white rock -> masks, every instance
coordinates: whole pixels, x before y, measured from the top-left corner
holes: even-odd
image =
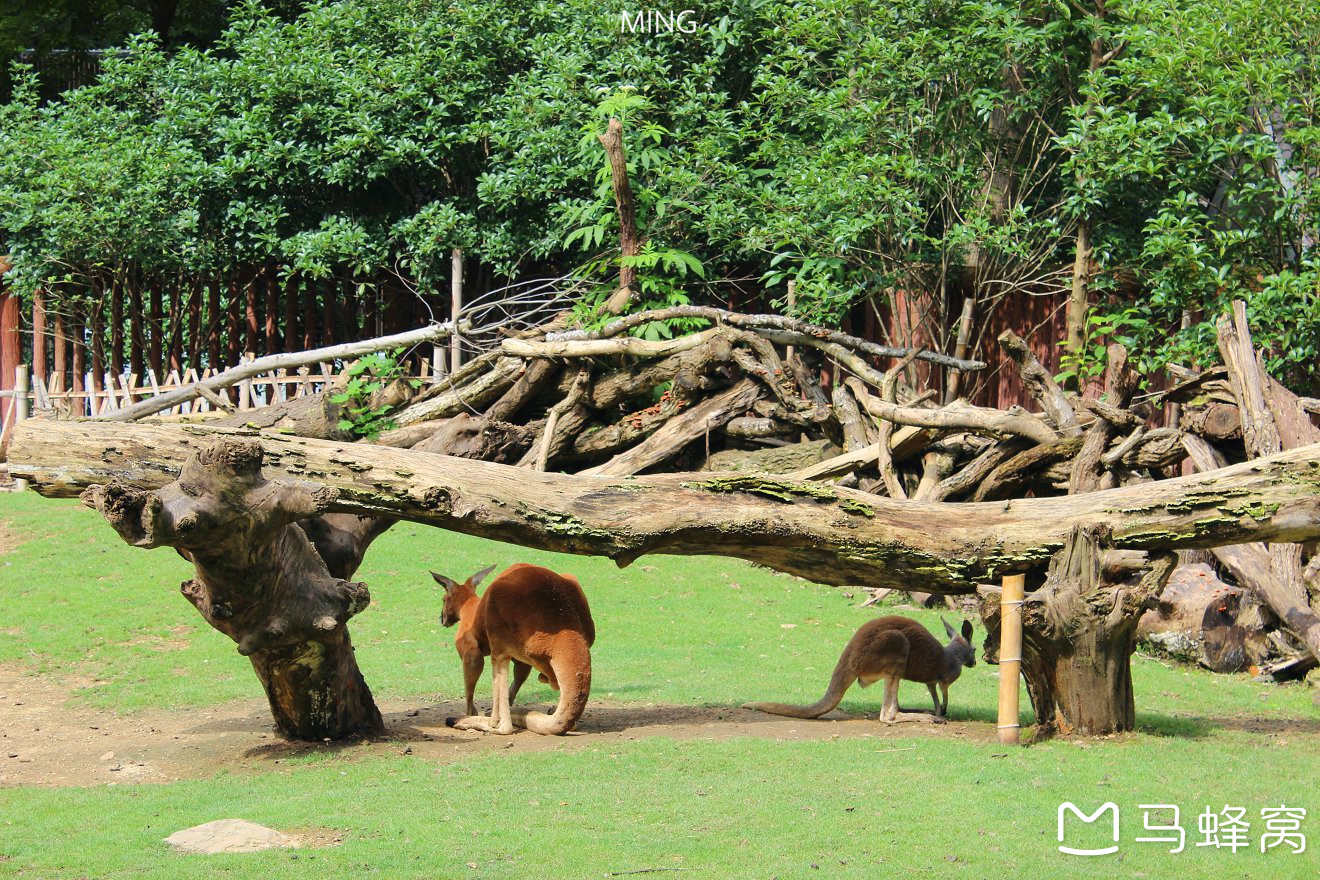
[[[273,848],[288,848],[298,846],[295,840],[273,829],[238,819],[225,819],[210,822],[176,832],[165,839],[166,843],[183,852],[196,853],[252,852]]]

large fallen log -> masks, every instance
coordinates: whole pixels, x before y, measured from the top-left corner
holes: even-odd
[[[1320,444],[1203,474],[1081,495],[970,504],[901,502],[847,489],[794,480],[741,474],[685,473],[623,478],[546,473],[408,450],[276,435],[229,432],[261,442],[268,475],[314,481],[338,491],[328,510],[368,515],[385,515],[533,547],[614,558],[622,566],[647,553],[728,555],[829,584],[861,584],[955,594],[974,592],[974,583],[1015,571],[1040,569],[1064,546],[1072,529],[1105,526],[1113,548],[1152,551],[1258,541],[1302,541],[1320,536]],[[200,427],[30,421],[18,425],[10,452],[10,471],[45,496],[71,497],[91,485],[116,481],[155,489],[173,480],[188,454],[207,448],[226,433]]]

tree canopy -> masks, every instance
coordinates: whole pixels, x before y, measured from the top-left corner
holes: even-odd
[[[1139,352],[1146,371],[1172,360],[1211,360],[1213,318],[1229,298],[1245,298],[1275,374],[1312,388],[1320,345],[1320,264],[1315,253],[1320,10],[1253,0],[1125,0],[1121,3],[831,0],[808,4],[769,0],[697,5],[701,23],[694,33],[624,33],[617,13],[588,2],[321,0],[298,14],[257,2],[238,5],[214,46],[164,46],[151,35],[130,38],[125,53],[105,58],[98,81],[46,104],[31,73],[17,71],[14,99],[0,109],[0,225],[18,290],[77,299],[97,269],[130,263],[150,273],[207,275],[260,264],[311,277],[398,272],[425,291],[444,285],[453,246],[499,275],[580,273],[603,280],[617,271],[617,225],[607,163],[596,137],[610,116],[621,118],[643,240],[640,307],[711,299],[743,286],[785,307],[786,282],[796,281],[796,312],[829,323],[860,302],[920,294],[946,334],[965,294],[981,302],[1067,290],[1079,264],[1091,298],[1088,338],[1117,337]],[[1093,371],[1102,355],[1089,340],[1068,368]]]

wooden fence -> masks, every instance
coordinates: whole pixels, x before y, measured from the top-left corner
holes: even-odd
[[[147,398],[194,385],[219,372],[208,369],[200,373],[194,370],[172,371],[161,382],[149,369],[143,378],[129,373],[115,377],[107,373],[100,382],[93,383],[88,375],[82,384],[84,389],[98,387],[102,390],[73,390],[62,387],[62,375],[52,373],[49,383],[32,378],[27,364],[15,369],[13,389],[0,391],[0,448],[4,447],[12,425],[33,415],[52,415],[63,418],[100,416]],[[321,392],[340,374],[335,363],[321,363],[295,370],[279,370],[245,379],[217,394],[228,410],[245,411]],[[159,416],[177,416],[217,411],[217,405],[202,396],[162,411]],[[433,377],[429,359],[421,358],[419,372],[411,377],[428,383]]]

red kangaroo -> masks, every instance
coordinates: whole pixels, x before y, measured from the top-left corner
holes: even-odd
[[[594,642],[595,630],[587,600],[576,578],[520,562],[503,571],[479,598],[475,588],[495,566],[488,567],[460,583],[432,571],[432,576],[446,591],[441,618],[442,626],[458,625],[455,644],[464,668],[467,717],[446,719],[454,727],[510,735],[518,725],[539,734],[560,735],[574,728],[588,701],[591,679],[590,647]],[[540,672],[539,679],[561,694],[553,715],[510,707],[533,666]],[[493,702],[491,717],[477,715],[473,695],[487,655],[492,658]],[[510,661],[514,667],[511,684],[507,673]]]
[[[975,652],[970,642],[973,632],[970,622],[963,621],[961,635],[944,620],[944,626],[951,640],[945,647],[919,622],[900,616],[886,616],[869,621],[860,627],[844,649],[837,663],[824,696],[814,704],[807,706],[759,702],[743,704],[747,708],[798,718],[818,718],[837,707],[847,689],[856,681],[863,687],[883,678],[885,686],[880,719],[885,722],[910,721],[942,721],[947,711],[949,685],[958,679],[963,668],[975,666]],[[900,711],[897,696],[900,679],[927,684],[934,703],[934,713]],[[942,691],[943,701],[936,695],[937,684]]]

